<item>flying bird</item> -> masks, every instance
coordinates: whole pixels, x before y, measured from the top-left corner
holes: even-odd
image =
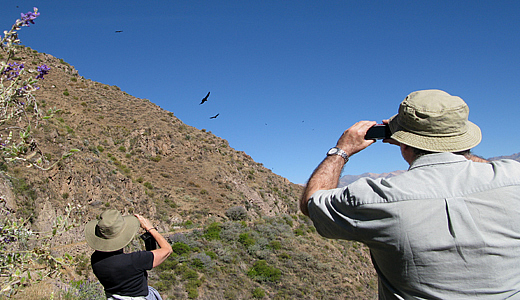
[[[115,33],[122,33],[124,31],[120,30],[116,30]]]
[[[207,101],[210,94],[210,93],[209,91],[205,97],[204,97],[199,105],[200,105],[206,102]]]
[[[219,113],[217,113],[217,114],[209,118],[212,119],[216,119],[219,115]]]

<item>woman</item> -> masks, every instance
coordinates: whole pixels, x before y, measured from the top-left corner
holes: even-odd
[[[147,284],[147,271],[161,264],[172,252],[171,246],[148,220],[138,214],[123,217],[118,210],[107,210],[101,214],[99,220],[93,220],[86,224],[85,231],[86,242],[95,250],[91,257],[91,264],[94,273],[104,288],[108,300],[151,300],[162,299],[157,291]],[[139,229],[139,225],[153,236],[157,242],[159,248],[151,251],[140,251],[129,253],[124,253],[123,248],[130,243]]]

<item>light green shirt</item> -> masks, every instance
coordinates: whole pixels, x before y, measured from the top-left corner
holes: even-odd
[[[437,153],[420,157],[412,164],[407,172],[392,178],[375,180],[363,178],[343,188],[318,191],[311,198],[308,205],[310,215],[318,232],[325,237],[361,241],[370,248],[374,265],[379,276],[379,299],[491,299],[520,298],[520,163],[512,160],[502,160],[489,163],[478,163],[467,160],[462,156],[449,153]]]

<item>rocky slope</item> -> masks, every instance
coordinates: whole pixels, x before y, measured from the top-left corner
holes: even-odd
[[[369,299],[375,297],[377,281],[366,248],[358,243],[326,240],[318,236],[307,218],[299,213],[297,204],[302,188],[268,169],[245,153],[231,148],[226,140],[205,130],[199,130],[184,123],[171,112],[162,109],[148,100],[133,97],[118,88],[83,78],[74,67],[55,57],[26,48],[19,53],[20,60],[28,65],[48,64],[52,70],[40,84],[41,88],[36,95],[41,109],[53,117],[41,122],[34,131],[40,147],[52,162],[71,149],[81,150],[49,171],[40,171],[21,164],[1,164],[5,169],[0,184],[3,200],[2,205],[19,217],[28,219],[33,230],[42,232],[51,230],[55,219],[66,215],[66,206],[75,207],[69,219],[79,225],[49,240],[49,245],[55,258],[69,253],[75,262],[51,276],[54,283],[34,287],[28,286],[17,294],[20,299],[48,299],[50,293],[60,288],[58,282],[65,284],[73,280],[94,279],[88,265],[88,257],[92,251],[86,244],[83,237],[84,224],[106,209],[115,208],[126,214],[137,212],[148,217],[171,242],[187,244],[188,252],[176,253],[168,264],[169,268],[151,271],[151,283],[160,287],[165,299],[249,299],[264,292],[263,299]],[[250,270],[261,259],[282,273],[276,281],[251,276]],[[216,228],[220,234],[215,237],[207,233]],[[232,217],[241,208],[245,216]],[[137,240],[133,245],[134,249],[140,248]]]

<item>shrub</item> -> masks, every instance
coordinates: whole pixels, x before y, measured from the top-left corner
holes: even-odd
[[[166,259],[163,263],[158,266],[157,267],[158,270],[164,271],[168,271],[172,270],[177,266],[179,262],[177,260],[170,256],[170,257]]]
[[[222,225],[222,230],[220,234],[220,236],[223,240],[228,241],[236,241],[239,237],[239,235],[245,231],[245,226],[237,222],[227,222]]]
[[[244,206],[236,206],[229,208],[225,213],[225,215],[230,219],[234,221],[238,221],[247,219],[247,212]]]
[[[247,248],[255,244],[256,243],[254,238],[250,237],[249,233],[243,233],[239,235],[239,237],[238,241]]]
[[[211,258],[211,259],[216,260],[217,258],[217,254],[215,252],[211,251],[205,251],[205,254]]]
[[[183,274],[181,276],[183,280],[194,280],[198,279],[198,273],[195,271],[191,269],[187,268],[185,268]]]
[[[198,298],[199,294],[198,295],[198,290],[196,289],[197,288],[191,287],[187,289],[188,297],[190,299],[194,299]]]
[[[281,277],[281,271],[274,267],[269,266],[265,260],[259,260],[254,263],[252,268],[246,274],[251,278],[258,281],[265,281],[276,282],[280,281]]]
[[[61,291],[61,295],[60,299],[88,300],[101,300],[106,298],[103,288],[99,282],[94,282],[81,280],[79,281],[72,281],[69,288],[65,291]]]
[[[197,253],[192,256],[191,263],[192,266],[197,269],[207,269],[212,268],[215,264],[211,257],[204,253]]]
[[[298,228],[294,230],[294,234],[297,236],[303,236],[304,234],[304,232],[302,228]]]
[[[182,242],[177,242],[173,244],[172,247],[173,252],[179,255],[185,254],[190,252],[190,247],[186,244]]]
[[[260,287],[256,287],[252,292],[252,294],[253,298],[257,299],[261,299],[265,297],[265,291],[261,288]]]
[[[274,240],[269,243],[270,248],[274,250],[280,250],[282,247],[282,245],[280,241]]]
[[[204,234],[203,235],[204,238],[208,240],[219,240],[220,238],[220,234],[222,230],[221,224],[217,222],[213,222],[207,227]]]

